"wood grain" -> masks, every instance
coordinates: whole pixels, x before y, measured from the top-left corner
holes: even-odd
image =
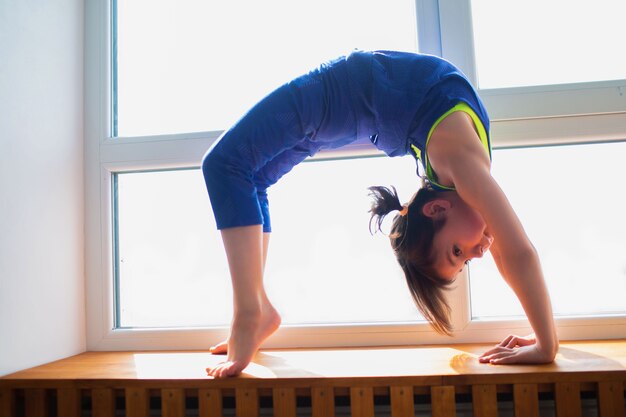
[[[332,387],[326,386],[322,386],[320,387],[313,387],[311,390],[312,417],[335,417],[335,411],[334,392]]]
[[[0,416],[5,417],[15,417],[15,396],[14,390],[7,388],[2,388],[0,391]]]
[[[455,390],[453,386],[438,386],[436,387],[432,387],[431,391],[432,403],[432,413],[433,417],[456,417],[455,394]]]
[[[127,417],[149,417],[149,393],[147,389],[140,387],[130,387],[125,389],[126,413]]]
[[[556,417],[581,417],[582,413],[580,390],[580,383],[574,382],[558,382],[555,387],[555,397]]]
[[[603,381],[598,384],[598,399],[599,417],[625,417],[624,390],[624,382],[621,380],[615,381]]]
[[[47,393],[45,389],[39,388],[25,390],[25,413],[26,417],[46,417],[48,413]]]
[[[199,401],[199,417],[223,417],[223,412],[222,395],[220,389],[201,389],[198,391]]]
[[[472,400],[473,412],[475,416],[490,417],[498,417],[497,396],[496,385],[472,385]]]
[[[161,389],[162,415],[164,417],[185,417],[185,394],[184,389]]]
[[[414,398],[412,386],[390,386],[391,417],[412,417],[415,415]]]
[[[514,384],[513,390],[514,396],[514,403],[515,417],[539,417],[538,388],[536,384]]]
[[[164,415],[174,417],[184,413],[185,396],[197,396],[200,416],[221,416],[234,397],[237,417],[259,417],[259,397],[273,397],[275,415],[289,417],[296,413],[296,398],[310,396],[312,417],[335,417],[335,396],[349,397],[353,415],[368,417],[374,415],[374,396],[388,396],[393,417],[401,417],[414,414],[413,396],[431,396],[434,416],[456,415],[455,395],[462,398],[471,392],[474,415],[497,416],[497,392],[513,392],[516,416],[538,416],[538,396],[540,392],[554,393],[557,417],[580,417],[582,393],[597,392],[600,417],[624,417],[624,389],[626,382],[626,340],[563,342],[554,363],[545,365],[515,365],[497,366],[479,363],[478,358],[489,346],[481,344],[401,347],[261,350],[241,376],[236,378],[212,379],[206,375],[205,368],[221,358],[199,351],[89,352],[0,377],[0,417],[12,416],[23,408],[26,416],[46,416],[49,410],[48,397],[57,396],[58,414],[75,417],[82,397],[90,397],[94,417],[114,417],[116,395],[125,397],[123,413],[131,417],[147,417],[150,395],[161,396]]]
[[[68,417],[79,417],[81,414],[81,402],[80,391],[76,388],[61,388],[57,390],[57,412],[59,416]]]
[[[477,359],[489,345],[476,344],[470,345],[358,348],[264,350],[256,356],[236,385],[249,384],[251,380],[330,378],[334,380],[345,378],[410,378],[415,386],[431,385],[439,379],[441,385],[470,385],[487,381],[510,381],[513,374],[518,378],[539,382],[537,378],[543,378],[543,382],[552,383],[565,373],[570,373],[573,378],[585,379],[590,373],[597,373],[596,378],[607,372],[624,372],[626,368],[626,340],[563,343],[554,363],[545,365],[519,365],[493,366],[479,363]],[[212,386],[233,386],[232,379],[212,380],[206,375],[205,368],[221,359],[218,355],[195,351],[152,351],[148,352],[87,352],[61,360],[0,377],[0,388],[28,387],[33,388],[50,388],[52,384],[63,381],[81,381],[82,387],[88,386],[90,381],[119,381],[123,387],[125,381],[144,381],[146,386],[149,381],[169,380],[174,381],[205,381]],[[604,379],[616,379],[612,376]]]
[[[350,405],[352,413],[352,417],[374,417],[374,410],[373,391],[372,387],[360,386],[350,387]]]
[[[92,417],[115,417],[115,401],[114,390],[110,388],[96,388],[91,391],[92,405]]]
[[[259,398],[258,393],[256,389],[242,388],[236,390],[236,417],[259,417]]]

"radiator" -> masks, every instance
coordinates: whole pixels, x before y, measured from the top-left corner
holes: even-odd
[[[537,416],[576,417],[581,416],[626,417],[625,395],[626,385],[626,340],[611,342],[563,345],[554,364],[523,366],[491,366],[477,363],[474,352],[483,351],[483,347],[431,348],[426,347],[358,350],[290,351],[262,353],[253,365],[259,367],[259,374],[249,373],[241,377],[218,380],[208,378],[203,368],[209,360],[217,360],[205,352],[88,352],[0,378],[0,417],[158,416],[171,417],[195,416],[278,417],[309,416],[315,417],[432,416],[437,417],[460,416]],[[339,357],[345,362],[329,364],[329,359]],[[383,358],[389,363],[381,366]]]

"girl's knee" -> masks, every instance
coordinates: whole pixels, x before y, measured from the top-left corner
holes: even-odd
[[[219,182],[224,180],[224,173],[227,172],[225,159],[217,153],[209,151],[203,156],[201,167],[206,186],[210,194],[212,190]]]

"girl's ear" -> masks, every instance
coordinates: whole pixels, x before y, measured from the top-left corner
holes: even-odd
[[[422,210],[424,215],[431,218],[439,219],[444,217],[447,213],[451,206],[449,200],[439,199],[434,199],[424,204]]]

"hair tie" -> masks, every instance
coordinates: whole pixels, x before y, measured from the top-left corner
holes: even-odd
[[[405,216],[408,214],[408,205],[404,205],[400,211],[399,210],[399,215],[404,217]]]

